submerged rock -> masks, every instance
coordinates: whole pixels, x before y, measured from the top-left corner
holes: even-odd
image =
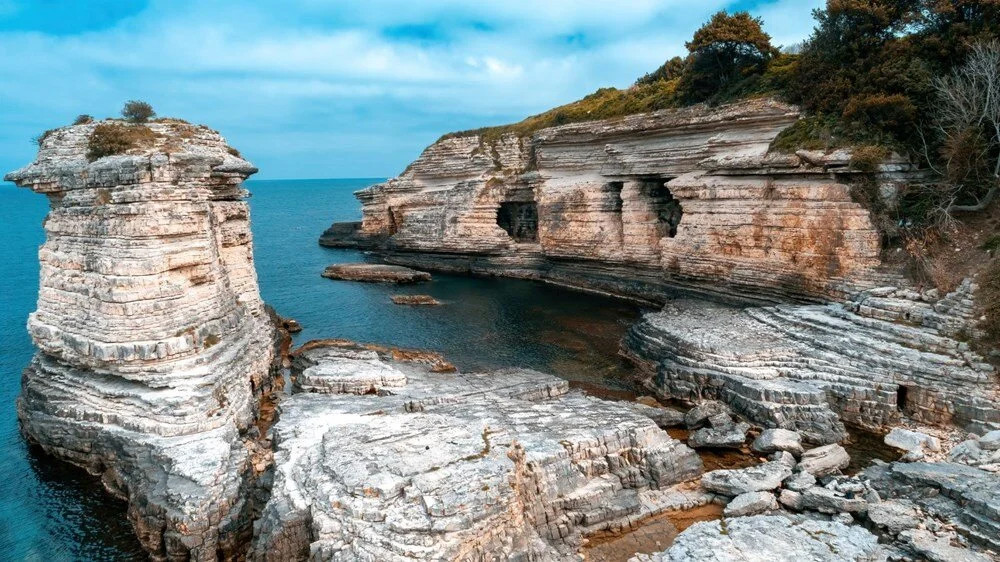
[[[397,265],[357,263],[350,264],[336,264],[328,266],[323,272],[322,276],[331,279],[363,282],[407,284],[432,280],[429,273]]]
[[[293,395],[281,404],[281,417],[273,429],[276,444],[274,486],[256,531],[251,557],[257,560],[284,560],[304,557],[372,560],[536,557],[542,559],[570,556],[579,546],[583,534],[622,525],[668,508],[674,500],[670,486],[699,476],[702,464],[693,451],[668,435],[629,404],[605,401],[569,390],[567,381],[533,371],[514,369],[491,373],[431,373],[423,364],[393,360],[390,353],[362,357],[340,346],[314,345],[296,352],[293,369],[347,371],[353,363],[360,371],[378,364],[377,381],[385,381],[384,370],[397,372],[403,386],[381,386],[375,395],[304,393]],[[319,392],[338,392],[334,386]]]
[[[401,305],[435,306],[442,303],[430,295],[391,295],[391,299],[393,303]]]
[[[640,555],[632,558],[630,562],[841,562],[847,561],[874,562],[885,558],[878,545],[877,537],[862,527],[845,525],[839,522],[823,521],[783,515],[757,515],[716,521],[696,523],[679,535],[672,546],[664,552],[652,555]]]

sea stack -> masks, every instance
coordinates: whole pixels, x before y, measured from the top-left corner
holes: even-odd
[[[270,388],[277,333],[260,297],[253,262],[249,212],[241,182],[257,170],[213,130],[173,119],[143,125],[109,121],[77,125],[47,132],[34,162],[4,178],[48,197],[52,207],[44,223],[47,240],[38,252],[41,269],[37,309],[27,321],[37,352],[24,372],[18,410],[24,434],[47,452],[99,474],[108,489],[129,501],[128,515],[142,543],[153,559],[210,559],[235,553],[252,533],[247,488],[253,484],[254,423],[260,396]],[[119,147],[96,146],[94,135],[109,134]]]

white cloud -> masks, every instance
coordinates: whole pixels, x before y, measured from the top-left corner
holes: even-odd
[[[265,175],[375,175],[397,171],[427,143],[448,130],[507,121],[573,100],[602,86],[625,86],[669,57],[684,53],[683,44],[693,31],[728,1],[646,0],[609,4],[604,0],[515,0],[500,2],[381,0],[330,3],[313,0],[234,4],[159,0],[139,14],[104,30],[65,36],[0,30],[0,163],[9,167],[31,158],[27,135],[69,120],[78,113],[113,114],[125,99],[146,98],[162,113],[206,122],[227,134],[245,152],[264,155],[280,153],[267,142],[302,143],[298,148],[281,147],[281,154],[313,154],[308,162],[260,162]],[[808,11],[821,1],[777,0],[758,9],[777,44],[804,39],[813,25]],[[370,149],[383,155],[384,169],[354,170],[340,139],[357,138],[352,150]],[[391,146],[409,145],[409,149],[388,154],[370,133],[398,134]],[[316,142],[317,135],[338,142]],[[408,26],[413,35],[398,31]]]

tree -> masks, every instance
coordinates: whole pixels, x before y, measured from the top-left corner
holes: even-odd
[[[121,112],[122,116],[127,120],[134,123],[144,123],[156,115],[151,105],[143,101],[137,100],[131,100],[126,102]]]
[[[943,212],[948,215],[955,212],[982,210],[995,198],[1000,187],[1000,41],[994,40],[973,45],[966,62],[952,71],[950,75],[934,80],[934,87],[939,101],[936,128],[941,140],[944,170],[939,170],[946,180],[942,185],[946,195]],[[957,204],[962,199],[974,201],[970,204]]]
[[[656,70],[641,77],[636,81],[636,85],[645,85],[652,84],[661,80],[668,81],[681,77],[685,67],[684,60],[680,57],[673,57],[667,61]]]
[[[689,101],[704,101],[733,86],[748,76],[763,73],[767,63],[778,51],[770,44],[770,36],[762,30],[762,20],[751,16],[748,12],[740,12],[730,15],[723,10],[712,16],[709,22],[696,31],[691,41],[685,44],[689,51],[688,66],[682,81],[681,89]]]

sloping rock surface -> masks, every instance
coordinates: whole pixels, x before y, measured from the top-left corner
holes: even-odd
[[[694,478],[701,472],[701,462],[693,452],[628,405],[608,402],[569,391],[566,381],[533,371],[519,370],[474,374],[429,372],[425,365],[393,361],[385,355],[377,361],[407,380],[404,386],[384,386],[384,373],[372,373],[377,394],[295,394],[281,404],[281,419],[273,428],[276,446],[274,483],[271,496],[256,529],[252,558],[259,560],[316,559],[375,560],[411,560],[550,559],[573,555],[583,534],[617,527],[667,509],[673,500],[672,485]],[[339,346],[315,346],[297,356],[296,365],[370,365],[372,361]]]

